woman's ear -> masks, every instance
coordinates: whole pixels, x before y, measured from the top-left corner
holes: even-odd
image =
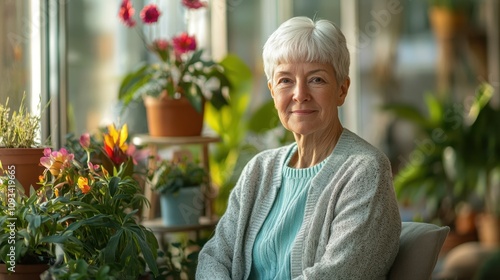
[[[337,106],[342,106],[345,101],[345,99],[347,95],[350,84],[350,79],[348,76],[340,86],[339,89],[339,97],[337,102]]]
[[[274,98],[274,91],[272,86],[272,82],[270,79],[267,84],[271,94],[272,98]]]

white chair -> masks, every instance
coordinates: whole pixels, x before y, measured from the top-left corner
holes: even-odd
[[[388,280],[424,280],[431,279],[432,273],[436,264],[440,250],[449,232],[450,228],[446,226],[442,227],[433,224],[413,222],[403,222],[400,238],[400,246],[399,251],[388,275]]]

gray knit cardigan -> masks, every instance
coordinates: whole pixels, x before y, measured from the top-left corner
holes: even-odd
[[[401,222],[392,182],[392,176],[389,161],[385,155],[349,130],[344,129],[335,148],[318,174],[312,178],[305,208],[303,222],[292,247],[291,258],[292,279],[385,279],[398,251]],[[282,170],[287,154],[296,144],[262,152],[256,156],[247,164],[230,196],[227,210],[218,223],[214,236],[205,244],[199,255],[199,261],[196,275],[196,279],[248,279],[252,265],[252,250],[256,236],[271,208],[281,184]]]

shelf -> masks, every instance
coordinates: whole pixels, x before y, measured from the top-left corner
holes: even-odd
[[[180,137],[155,137],[145,134],[140,134],[132,138],[132,143],[135,145],[147,145],[149,148],[152,156],[149,159],[148,167],[150,171],[156,170],[156,161],[159,148],[171,146],[196,145],[201,148],[200,160],[204,169],[210,174],[208,144],[222,141],[219,137],[204,135],[200,136]],[[149,220],[155,221],[156,217],[156,211],[159,206],[158,203],[158,196],[152,189],[149,183],[145,184],[144,194],[151,204],[149,209],[144,208],[144,222],[149,224]],[[209,175],[208,182],[201,187],[204,194],[205,203],[204,214],[209,217],[212,216],[211,210],[212,208],[212,189],[210,175]],[[154,222],[150,222],[154,225],[162,225]],[[179,229],[179,231],[184,231],[183,229]]]
[[[218,221],[214,220],[210,220],[206,219],[205,221],[200,221],[200,224],[189,225],[175,226],[165,226],[161,218],[157,218],[155,219],[142,222],[145,227],[150,228],[153,232],[158,233],[169,233],[182,232],[193,231],[210,230],[214,229]]]
[[[212,136],[202,136],[180,137],[155,137],[144,134],[134,136],[132,139],[132,143],[135,145],[181,145],[202,144],[206,144],[211,143],[220,142],[220,138]]]
[[[155,219],[142,222],[142,225],[150,229],[157,237],[161,247],[168,243],[168,237],[165,235],[176,233],[184,233],[191,232],[195,233],[195,240],[200,240],[200,232],[205,231],[213,231],[217,224],[218,220],[209,220],[208,218],[200,219],[200,224],[191,225],[173,226],[164,226],[161,218],[157,218]]]

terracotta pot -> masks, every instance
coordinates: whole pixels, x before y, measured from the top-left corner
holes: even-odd
[[[445,8],[438,7],[434,7],[429,10],[429,16],[432,27],[436,36],[439,40],[446,39],[452,39],[457,37],[457,34],[465,32],[464,28],[466,27],[467,19],[466,14],[462,11],[453,11],[449,9]]]
[[[46,264],[16,264],[14,268],[15,272],[11,272],[7,271],[7,267],[6,264],[0,264],[0,280],[40,280],[40,274],[49,269],[49,266]]]
[[[197,112],[187,99],[183,97],[179,99],[174,99],[166,97],[162,98],[154,98],[147,95],[144,99],[144,103],[146,107],[147,118],[149,134],[152,136],[161,137],[172,137],[195,136],[201,135],[203,123],[204,112]]]
[[[40,187],[35,183],[39,182],[39,176],[44,172],[44,167],[40,165],[40,159],[43,155],[43,148],[0,148],[0,160],[4,169],[8,171],[12,171],[12,175],[17,179],[24,189],[28,196],[31,184],[36,190]]]

